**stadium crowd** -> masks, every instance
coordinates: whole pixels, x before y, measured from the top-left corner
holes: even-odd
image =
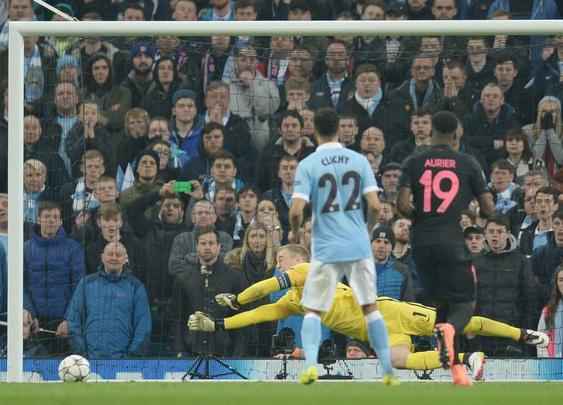
[[[551,343],[541,356],[563,357],[563,206],[563,126],[561,100],[563,95],[563,36],[533,37],[498,35],[491,37],[237,37],[183,38],[170,36],[126,38],[25,37],[24,201],[25,230],[24,285],[26,356],[78,352],[96,358],[109,357],[191,355],[205,352],[228,356],[271,357],[273,333],[292,330],[299,347],[300,317],[212,335],[187,330],[188,315],[200,310],[220,319],[232,313],[212,299],[217,293],[234,293],[280,272],[278,248],[288,243],[288,216],[297,164],[315,150],[313,118],[318,108],[330,106],[338,111],[340,143],[367,156],[381,187],[382,208],[372,238],[379,296],[425,303],[410,249],[411,220],[397,215],[396,201],[403,160],[429,145],[433,112],[451,110],[459,119],[457,150],[470,154],[479,162],[495,197],[497,215],[485,222],[476,205],[469,206],[460,220],[478,279],[476,314],[550,334]],[[554,19],[563,15],[563,0],[408,0],[48,0],[51,5],[82,21],[163,21],[287,20]],[[0,317],[6,313],[7,191],[8,81],[0,86],[0,273]],[[7,78],[9,21],[62,19],[27,0],[0,1],[0,80]],[[469,348],[500,356],[534,356],[529,347],[505,339],[481,337],[466,341]],[[370,348],[334,335],[338,353],[370,354]],[[301,244],[309,249],[311,224],[308,220],[302,228]],[[55,329],[57,338],[46,338],[37,328]],[[277,293],[251,305],[256,305],[280,298]]]

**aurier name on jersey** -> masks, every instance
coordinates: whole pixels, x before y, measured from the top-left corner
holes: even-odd
[[[363,155],[342,147],[339,143],[328,143],[318,147],[316,151],[301,162],[298,167],[294,187],[293,197],[310,202],[313,215],[312,246],[312,256],[314,260],[327,263],[361,260],[372,256],[368,232],[364,215],[362,194],[380,191],[368,161]]]

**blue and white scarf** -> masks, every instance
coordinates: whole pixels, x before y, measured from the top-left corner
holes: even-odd
[[[87,191],[86,188],[84,179],[83,177],[77,180],[77,184],[75,188],[75,192],[71,196],[73,203],[73,211],[76,213],[85,210],[91,210],[96,208],[100,206],[100,204],[91,192]]]
[[[371,116],[377,108],[383,97],[383,92],[380,87],[377,92],[373,97],[369,98],[364,98],[360,96],[356,91],[355,95],[355,99],[369,114]]]
[[[415,80],[411,78],[409,85],[409,92],[413,105],[414,112],[418,111],[418,105],[416,93],[416,89]],[[429,103],[433,95],[434,89],[434,81],[430,80],[423,99],[422,106],[424,106]]]
[[[32,103],[38,101],[43,95],[45,83],[42,66],[41,56],[37,45],[35,45],[31,56],[24,59],[24,69],[25,101],[28,103]]]

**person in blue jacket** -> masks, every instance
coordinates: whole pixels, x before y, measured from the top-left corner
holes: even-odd
[[[62,211],[59,204],[49,201],[44,201],[39,204],[38,215],[38,223],[33,232],[31,239],[24,243],[24,305],[38,321],[40,326],[47,329],[55,329],[59,331],[74,290],[85,273],[84,252],[80,244],[66,235],[62,225]],[[59,339],[50,341],[49,350],[58,353],[65,351],[64,341]]]
[[[146,290],[144,286],[127,268],[127,250],[121,242],[110,242],[105,247],[101,256],[102,262],[98,272],[87,276],[81,280],[73,296],[65,317],[68,327],[66,331],[70,337],[72,352],[84,354],[89,358],[123,358],[143,354],[151,333],[151,317]]]

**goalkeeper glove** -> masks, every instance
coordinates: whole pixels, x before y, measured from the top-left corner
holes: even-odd
[[[187,325],[190,331],[209,332],[215,332],[215,322],[202,312],[196,311],[194,314],[190,315]]]
[[[237,301],[236,295],[234,294],[226,293],[222,293],[215,296],[215,300],[220,306],[232,308],[230,309],[234,310],[239,310],[240,307]]]

